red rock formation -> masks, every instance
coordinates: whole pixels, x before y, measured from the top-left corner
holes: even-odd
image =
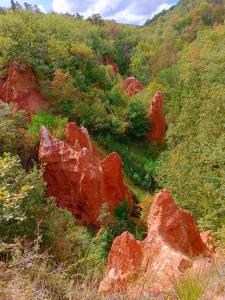
[[[111,58],[106,58],[104,62],[104,65],[110,65],[111,66],[113,71],[115,74],[119,74],[120,70],[119,72],[119,68]]]
[[[186,211],[178,207],[174,202],[168,190],[165,189],[156,195],[148,219],[148,234],[145,240],[141,242],[135,240],[133,236],[127,232],[116,238],[113,243],[109,256],[104,278],[100,285],[99,291],[104,294],[111,294],[125,289],[130,297],[139,295],[143,292],[142,296],[150,296],[151,292],[162,291],[172,286],[171,279],[178,276],[196,264],[200,256],[208,256],[209,250],[201,238],[200,233],[191,215]]]
[[[99,226],[98,218],[103,203],[107,203],[111,213],[123,200],[128,199],[131,210],[133,206],[133,199],[123,181],[122,168],[122,162],[120,156],[116,153],[112,153],[108,156],[100,163],[96,163],[93,158],[93,148],[88,133],[84,128],[80,129],[73,123],[69,123],[65,131],[67,143],[54,138],[43,125],[41,129],[41,139],[39,151],[39,158],[45,165],[45,179],[47,183],[47,187],[48,195],[55,198],[58,206],[65,208],[72,212],[80,224],[87,225]]]
[[[88,132],[86,128],[78,128],[75,123],[69,122],[71,123],[68,123],[66,128],[64,132],[65,140],[69,145],[73,147],[78,151],[85,147],[89,152],[90,156],[93,156],[93,148]]]
[[[165,118],[163,110],[163,97],[161,92],[160,91],[155,94],[155,95],[150,105],[149,114],[150,126],[150,130],[148,136],[148,141],[151,142],[158,142],[162,140],[165,134],[166,129],[166,125]]]
[[[144,85],[138,81],[135,77],[129,77],[123,81],[123,88],[126,94],[130,97],[134,96],[137,92],[144,89]]]
[[[30,69],[23,71],[17,65],[13,64],[8,67],[8,75],[5,80],[1,80],[0,85],[0,99],[8,103],[12,102],[15,110],[21,109],[33,113],[37,113],[41,111],[44,106],[44,101],[43,97],[37,88],[37,83],[34,75]]]

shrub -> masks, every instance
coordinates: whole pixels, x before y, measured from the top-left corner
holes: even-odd
[[[122,106],[126,104],[128,101],[128,100],[121,87],[120,84],[118,84],[114,86],[113,87],[110,91],[106,92],[105,96],[105,100],[109,102],[112,105]]]
[[[6,241],[11,241],[17,236],[30,238],[34,237],[37,221],[43,219],[43,212],[45,212],[47,202],[44,196],[45,185],[42,176],[42,172],[35,167],[27,173],[22,167],[18,157],[13,157],[6,153],[3,157],[0,157],[0,230],[0,238]]]
[[[224,191],[225,182],[224,171],[224,159],[225,155],[224,142],[225,138],[224,129],[224,116],[225,112],[223,87],[217,83],[215,86],[202,86],[197,95],[192,99],[184,104],[182,113],[177,120],[176,125],[170,128],[168,132],[169,151],[164,153],[161,158],[161,162],[159,170],[159,182],[161,186],[169,188],[172,192],[178,204],[186,209],[190,210],[196,219],[201,230],[213,230],[216,232],[224,226],[225,214]]]
[[[64,72],[60,69],[56,69],[54,73],[54,77],[52,81],[51,82],[51,92],[50,94],[53,99],[52,98],[53,109],[55,113],[62,113],[67,116],[69,116],[70,112],[74,106],[74,102],[79,94],[78,90],[74,85],[73,80],[69,72]]]
[[[152,146],[142,143],[133,141],[129,139],[124,137],[120,139],[113,138],[109,135],[103,137],[99,135],[96,138],[97,142],[100,144],[109,152],[115,151],[118,152],[122,159],[123,163],[123,169],[125,173],[131,180],[135,184],[146,190],[154,192],[157,187],[157,184],[155,180],[158,170],[158,157],[161,150],[158,146]]]
[[[175,291],[176,295],[179,300],[199,300],[203,294],[204,290],[207,285],[207,282],[206,275],[205,271],[199,270],[191,274],[188,272],[179,278],[173,280],[173,287]]]
[[[142,103],[135,100],[131,100],[128,105],[128,113],[129,129],[128,129],[131,136],[133,136],[137,138],[142,138],[146,136],[147,132],[149,129],[149,122],[147,118],[147,111]]]
[[[19,155],[22,163],[24,167],[28,168],[32,166],[33,162],[31,161],[36,160],[37,154],[35,147],[35,143],[33,138],[27,130],[27,122],[26,118],[25,113],[21,111],[17,112],[13,112],[12,107],[0,101],[0,155],[3,155],[4,152],[9,152],[15,155]]]
[[[40,138],[40,129],[41,125],[44,125],[55,137],[60,139],[63,135],[63,131],[65,128],[68,121],[66,117],[56,116],[51,114],[51,113],[46,112],[42,112],[32,117],[32,123],[28,125],[28,132],[33,136],[35,141],[38,143]]]

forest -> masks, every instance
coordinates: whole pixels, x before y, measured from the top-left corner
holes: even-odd
[[[225,299],[224,277],[225,273],[225,57],[225,2],[221,0],[181,0],[178,4],[150,19],[142,26],[120,24],[113,20],[105,20],[97,13],[86,19],[79,14],[42,13],[36,5],[24,4],[24,6],[13,0],[11,8],[0,7],[0,169],[0,300],[17,299],[66,299],[70,300],[87,299],[134,299],[122,292],[108,298],[98,293],[98,287],[104,276],[110,249],[119,236],[127,231],[141,244],[148,234],[148,215],[156,194],[165,188],[170,191],[176,204],[183,209],[189,211],[201,232],[211,231],[220,252],[219,264],[213,274],[201,272],[174,282],[172,287],[162,294],[149,296],[139,295],[135,299],[179,299],[183,300],[212,299]],[[118,153],[121,159],[125,185],[134,199],[134,206],[131,213],[127,197],[123,199],[111,212],[103,202],[97,221],[78,224],[72,210],[61,206],[48,192],[45,174],[47,169],[44,150],[40,150],[40,130],[43,124],[48,132],[61,143],[66,143],[64,128],[72,122],[87,129],[96,155],[93,164],[103,166],[110,153]],[[18,86],[18,94],[23,92],[20,82],[4,83],[17,72],[25,75],[24,82],[30,80],[31,89],[38,89],[44,104],[36,113],[28,113],[15,107],[3,92],[4,86],[13,90]],[[164,136],[155,142],[146,138],[154,125],[149,112],[154,96],[159,90],[162,96],[166,130]],[[125,90],[128,79],[137,87],[135,91]],[[62,186],[56,187],[56,191],[68,191],[65,181],[65,190]],[[204,294],[207,287],[213,294]],[[211,283],[204,278],[212,276]],[[90,199],[95,197],[91,190]]]

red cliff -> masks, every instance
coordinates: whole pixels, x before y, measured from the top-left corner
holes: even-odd
[[[31,69],[23,70],[15,64],[9,65],[7,78],[3,80],[0,80],[0,99],[8,103],[12,102],[15,110],[21,109],[33,113],[38,113],[43,109],[44,105],[44,101],[43,97],[39,91],[38,91],[36,79]]]
[[[148,219],[148,235],[144,241],[136,241],[132,235],[126,232],[114,240],[109,256],[104,278],[100,285],[99,291],[103,294],[111,294],[125,290],[131,298],[137,296],[150,296],[158,292],[162,292],[172,286],[172,279],[178,277],[188,269],[193,267],[198,264],[200,256],[206,257],[211,253],[207,246],[202,240],[198,229],[192,216],[186,211],[180,208],[175,204],[169,191],[165,189],[156,195]]]
[[[116,207],[126,199],[129,201],[131,211],[133,206],[133,199],[123,181],[122,166],[122,162],[120,156],[116,153],[112,153],[108,156],[100,163],[96,163],[93,156],[93,148],[87,130],[83,128],[79,128],[73,123],[68,123],[67,127],[65,131],[66,142],[61,141],[53,137],[43,125],[41,129],[41,139],[39,151],[39,157],[41,162],[45,164],[45,171],[44,176],[47,183],[47,187],[48,195],[54,197],[59,207],[66,208],[76,217],[79,224],[88,225],[92,225],[98,228],[99,224],[98,219],[103,203],[107,203],[109,211],[113,212]]]
[[[148,136],[148,141],[151,142],[158,142],[162,140],[165,134],[166,130],[166,125],[165,118],[163,110],[163,96],[161,92],[160,91],[155,94],[155,95],[150,105],[149,113],[150,129]]]
[[[138,91],[139,93],[139,91],[144,89],[144,85],[138,81],[135,77],[130,77],[126,78],[123,82],[123,88],[126,94],[130,97],[134,96]]]

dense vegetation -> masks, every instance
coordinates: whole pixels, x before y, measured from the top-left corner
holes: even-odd
[[[75,15],[42,14],[36,7],[27,6],[25,10],[17,6],[8,10],[0,9],[0,79],[6,75],[7,66],[11,63],[19,63],[22,68],[32,68],[39,81],[40,88],[49,103],[48,110],[33,117],[31,123],[27,124],[23,112],[14,113],[10,106],[0,104],[0,242],[11,243],[19,239],[20,262],[23,258],[27,240],[32,240],[35,246],[34,263],[39,264],[40,255],[45,249],[49,255],[43,273],[51,274],[52,270],[60,263],[65,267],[60,275],[61,281],[70,284],[69,278],[79,286],[85,283],[95,286],[100,277],[111,244],[115,236],[128,229],[140,239],[145,235],[145,227],[141,226],[137,229],[134,222],[127,220],[126,207],[122,206],[115,211],[116,218],[107,223],[103,222],[108,215],[107,208],[103,207],[100,217],[102,225],[97,235],[91,228],[78,227],[70,214],[57,208],[45,194],[45,185],[42,175],[42,167],[38,164],[37,153],[40,125],[45,124],[59,139],[68,120],[75,121],[78,125],[87,127],[95,142],[106,152],[117,151],[122,157],[127,182],[143,208],[142,220],[146,221],[146,215],[153,199],[148,193],[153,194],[161,188],[166,187],[171,190],[176,201],[181,206],[191,211],[202,230],[212,229],[223,246],[225,241],[225,68],[225,24],[225,6],[223,1],[182,0],[168,11],[162,13],[139,28],[110,21],[104,21],[98,15],[83,21],[79,14]],[[151,98],[157,89],[162,90],[164,95],[164,107],[168,128],[165,142],[158,145],[147,145],[144,138],[149,128],[147,112]],[[130,99],[124,92],[121,83],[122,79],[133,74],[145,85],[145,89]],[[53,291],[49,299],[67,299],[62,283],[61,291],[49,283]],[[111,59],[120,68],[120,74],[115,74],[110,65],[106,65],[107,59]],[[5,257],[5,251],[16,257],[8,248],[0,248],[0,256]]]

